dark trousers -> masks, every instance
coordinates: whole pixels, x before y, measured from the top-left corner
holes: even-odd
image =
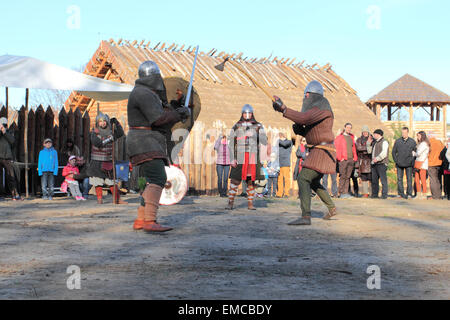
[[[387,199],[388,193],[387,171],[387,166],[384,164],[375,164],[373,165],[372,166],[372,197],[378,197],[379,189],[379,180],[381,180],[382,188],[382,197]]]
[[[15,197],[19,195],[18,190],[14,169],[12,160],[0,159],[0,171],[3,167],[5,170],[5,178],[8,188],[11,193],[13,197]]]
[[[320,181],[324,175],[309,168],[303,168],[298,177],[297,181],[299,189],[299,196],[301,203],[302,217],[311,217],[311,189],[318,195],[321,200],[327,207],[329,209],[335,208],[335,204],[333,202],[326,189],[321,185]]]
[[[411,197],[413,196],[413,184],[412,186],[413,180],[413,167],[407,167],[405,168],[397,166],[397,176],[398,194],[401,196],[405,196],[404,189],[404,185],[403,181],[404,173],[406,174],[407,186],[407,195]]]
[[[139,166],[139,176],[145,178],[147,183],[157,185],[164,188],[167,181],[167,177],[165,169],[165,162],[161,159],[154,159],[143,163]]]
[[[350,179],[354,168],[354,163],[353,159],[349,160],[344,160],[340,162],[339,163],[339,172],[340,176],[339,183],[339,192],[341,195],[346,194],[348,194],[349,187],[350,183]]]
[[[447,199],[450,200],[450,174],[445,174],[444,177],[444,186],[446,194]]]
[[[333,173],[335,174],[325,174],[323,175],[322,184],[325,189],[328,190],[328,177],[331,176],[332,183],[331,184],[331,193],[333,196],[337,196],[338,195],[337,178],[337,173]]]
[[[428,168],[428,173],[430,181],[430,186],[432,197],[432,198],[436,200],[440,200],[442,196],[442,176],[441,167],[439,166],[432,166]]]
[[[356,177],[355,176],[356,169],[354,168],[351,175],[351,179],[353,186],[353,194],[356,196],[358,196],[359,193],[359,189],[358,178]],[[348,193],[352,193],[351,192],[350,182],[349,185]]]
[[[164,160],[160,159],[154,159],[149,161],[145,162],[139,166],[139,176],[138,180],[139,189],[143,191],[146,187],[146,184],[142,185],[142,179],[139,178],[144,178],[147,184],[154,184],[164,188],[167,181],[167,175],[165,169],[165,164]],[[140,200],[141,206],[145,206],[145,200],[141,194]]]
[[[88,198],[90,188],[93,186],[89,184],[89,177],[87,177],[82,180],[79,180],[80,191],[81,191],[84,198]]]
[[[218,178],[218,190],[220,195],[222,196],[226,196],[227,194],[229,174],[230,170],[230,166],[228,165],[221,165],[217,164],[216,167],[217,174]]]
[[[268,180],[268,184],[267,189],[268,191],[267,195],[275,197],[276,196],[278,181],[278,177],[269,177]]]
[[[43,172],[42,175],[41,180],[41,184],[43,197],[53,197],[54,193],[54,177],[53,172]]]

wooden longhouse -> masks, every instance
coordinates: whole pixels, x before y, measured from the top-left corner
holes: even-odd
[[[409,127],[413,137],[418,131],[433,132],[437,138],[442,140],[446,139],[447,129],[446,121],[447,117],[447,105],[450,104],[450,96],[444,93],[424,82],[408,74],[402,77],[369,99],[366,104],[374,113],[381,120],[381,114],[383,110],[387,109],[387,121],[382,122],[393,129],[405,126]],[[430,117],[430,121],[414,121],[414,113],[420,108],[426,111]],[[408,121],[395,121],[395,114],[403,108],[409,110],[409,117]]]

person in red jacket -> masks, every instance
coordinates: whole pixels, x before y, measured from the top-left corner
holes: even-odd
[[[80,190],[78,181],[74,179],[74,175],[79,175],[80,173],[78,168],[76,165],[76,156],[72,155],[73,156],[70,156],[68,164],[63,168],[62,176],[66,178],[65,179],[61,187],[63,190],[69,188],[70,191],[73,197],[78,201],[83,201],[87,200],[82,196],[82,194]]]
[[[340,198],[351,198],[351,195],[349,193],[349,186],[350,180],[355,164],[358,159],[357,155],[355,139],[354,135],[351,133],[352,127],[352,123],[347,123],[344,128],[344,132],[335,138],[335,146],[337,154],[337,160],[339,164],[339,172],[340,176],[339,183],[339,188]]]

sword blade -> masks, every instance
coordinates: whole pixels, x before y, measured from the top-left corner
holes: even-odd
[[[191,96],[193,83],[195,71],[198,55],[199,50],[199,46],[197,46],[194,60],[193,67],[191,75],[190,81],[186,98],[185,103],[185,107],[188,108],[189,108],[189,104]]]

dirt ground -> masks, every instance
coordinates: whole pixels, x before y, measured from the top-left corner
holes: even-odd
[[[0,299],[7,299],[426,299],[450,299],[450,270],[449,257],[450,235],[450,202],[389,199],[385,200],[360,199],[336,200],[339,214],[333,221],[321,220],[325,209],[316,199],[313,203],[313,226],[293,227],[285,224],[300,214],[297,200],[260,200],[256,201],[257,211],[247,211],[244,197],[237,200],[237,209],[231,213],[224,210],[226,199],[215,197],[186,197],[181,204],[160,209],[160,222],[175,228],[171,233],[151,235],[131,230],[138,202],[137,196],[125,197],[131,203],[127,206],[113,206],[109,195],[105,205],[97,206],[95,199],[80,203],[64,198],[58,198],[52,202],[40,200],[28,200],[18,203],[9,201],[0,202]],[[81,290],[68,290],[66,283],[68,277],[67,268],[72,265],[80,266],[81,273]],[[372,265],[380,266],[381,273],[381,290],[367,289],[367,268]]]

